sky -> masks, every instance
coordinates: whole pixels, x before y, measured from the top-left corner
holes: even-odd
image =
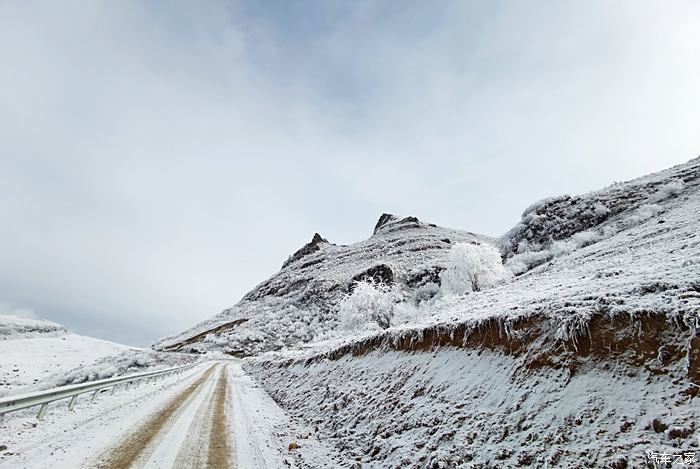
[[[36,316],[63,323],[76,332],[139,346],[188,328],[236,303],[244,293],[277,271],[287,256],[319,233],[332,242],[346,244],[367,238],[381,213],[388,212],[498,237],[517,223],[524,208],[541,198],[566,193],[582,193],[684,162],[700,154],[700,1],[499,1],[485,0],[403,1],[137,1],[0,1],[0,243],[0,313]]]

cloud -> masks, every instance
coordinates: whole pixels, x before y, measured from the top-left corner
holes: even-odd
[[[697,154],[700,95],[693,80],[700,73],[698,2],[672,2],[660,12],[655,2],[559,2],[555,5],[527,5],[517,2],[410,2],[398,10],[393,2],[210,2],[205,6],[184,2],[59,2],[4,2],[0,7],[2,48],[0,86],[0,297],[32,308],[78,332],[139,344],[179,331],[237,301],[243,293],[278,269],[284,259],[318,230],[334,242],[350,243],[368,236],[379,214],[386,211],[419,217],[446,225],[497,236],[513,225],[524,207],[536,199],[564,192],[582,192],[682,162]]]

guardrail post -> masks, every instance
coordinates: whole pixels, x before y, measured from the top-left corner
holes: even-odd
[[[43,403],[45,404],[42,404],[39,411],[37,415],[37,419],[40,421],[42,421],[43,420],[46,413],[48,407],[48,403]]]
[[[112,387],[111,394],[112,395],[114,395],[117,387],[119,385],[115,385]]]
[[[91,400],[91,402],[94,402],[96,400],[97,396],[100,391],[99,389],[98,389],[94,391]]]
[[[73,411],[75,405],[77,401],[78,395],[74,395],[71,399],[68,406],[69,411]]]

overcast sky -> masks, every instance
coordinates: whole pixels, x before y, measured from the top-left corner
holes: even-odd
[[[515,224],[526,205],[549,195],[585,192],[686,161],[700,153],[700,2],[696,1],[313,1],[46,1],[5,0],[0,5],[0,312],[30,314],[60,322],[81,333],[141,346],[183,330],[237,302],[246,291],[278,270],[285,258],[319,232],[333,243],[351,243],[368,237],[381,212],[412,215],[438,224],[498,236]]]

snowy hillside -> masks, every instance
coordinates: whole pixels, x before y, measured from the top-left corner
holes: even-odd
[[[526,209],[522,221],[499,241],[506,267],[516,275],[510,281],[461,295],[438,296],[422,304],[419,313],[402,325],[357,336],[338,337],[300,349],[263,355],[246,361],[245,370],[256,376],[277,402],[295,416],[318,426],[321,436],[333,441],[342,453],[374,467],[654,467],[651,453],[688,454],[700,465],[700,405],[700,231],[700,159],[675,168],[586,195],[548,199]]]
[[[371,238],[348,246],[331,244],[316,233],[311,241],[289,257],[279,272],[252,290],[235,306],[181,334],[158,342],[154,347],[159,350],[202,351],[214,349],[241,356],[250,355],[310,341],[337,328],[339,323],[338,308],[358,280],[368,279],[388,285],[393,285],[398,295],[408,297],[422,294],[426,288],[438,282],[440,272],[446,268],[449,249],[457,243],[471,243],[495,245],[496,241],[490,238],[422,222],[414,217],[400,218],[385,213],[379,220]]]
[[[116,343],[72,333],[63,326],[46,320],[25,318],[8,315],[0,315],[0,396],[25,392],[109,377],[134,371],[147,367],[166,367],[192,361],[194,357],[190,357],[179,354],[164,354],[148,350],[144,350]]]
[[[13,315],[0,314],[0,340],[17,338],[46,337],[50,337],[61,336],[69,332],[64,326],[47,320],[26,318]]]
[[[18,389],[36,385],[48,381],[52,382],[54,376],[90,364],[99,359],[120,353],[132,347],[70,333],[64,326],[45,320],[21,318],[9,315],[0,315],[0,393],[16,393]]]

